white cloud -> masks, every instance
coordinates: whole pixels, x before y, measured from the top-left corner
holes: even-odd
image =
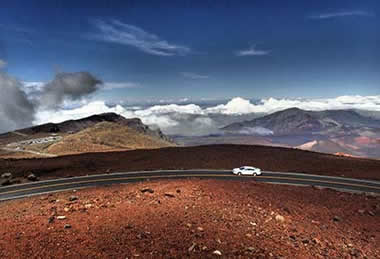
[[[91,38],[103,41],[116,43],[135,47],[144,52],[152,55],[165,56],[184,55],[189,54],[191,50],[189,47],[173,44],[161,39],[156,35],[145,31],[137,26],[132,25],[123,23],[117,20],[106,21],[102,20],[96,20],[92,22],[99,31],[99,33],[90,35],[90,39]]]
[[[36,119],[33,124],[40,124],[50,122],[57,123],[73,119],[78,119],[96,114],[108,112],[113,112],[119,114],[125,113],[126,111],[122,106],[118,105],[114,107],[109,107],[102,101],[96,101],[85,104],[80,107],[72,109],[50,110],[40,110],[37,112]],[[128,117],[129,114],[124,114]]]
[[[301,109],[319,111],[323,110],[346,109],[356,109],[376,111],[380,111],[380,96],[361,96],[357,95],[355,96],[341,96],[336,98],[316,99],[285,99],[269,98],[261,100],[261,102],[257,104],[253,104],[249,101],[239,97],[233,99],[226,104],[222,104],[214,107],[206,108],[206,113],[236,114],[259,113],[270,113],[290,108],[296,107]]]
[[[201,75],[196,73],[188,72],[181,72],[181,75],[186,78],[195,79],[206,79],[210,77],[206,75]]]
[[[199,106],[194,104],[181,105],[175,104],[170,104],[166,105],[156,105],[148,108],[144,110],[137,111],[135,115],[146,116],[156,114],[178,113],[181,114],[204,114],[204,110]]]
[[[152,107],[148,109],[144,110],[127,109],[119,105],[111,107],[107,106],[104,101],[95,101],[93,102],[87,103],[80,107],[72,109],[50,110],[41,110],[37,112],[36,118],[34,122],[35,125],[46,123],[48,122],[59,123],[67,120],[84,118],[95,114],[110,113],[110,112],[119,114],[127,118],[133,118],[137,117],[142,119],[143,123],[150,125],[158,125],[164,129],[175,126],[179,123],[153,109],[150,111]],[[166,113],[162,111],[161,111],[161,113]],[[169,111],[170,109],[166,110]]]
[[[81,106],[70,109],[52,110],[41,110],[37,112],[36,119],[33,124],[38,124],[50,122],[60,122],[71,119],[77,119],[100,113],[113,112],[128,118],[139,117],[146,125],[156,126],[160,127],[165,134],[198,135],[205,135],[218,132],[218,128],[233,122],[240,116],[251,116],[248,114],[263,113],[270,113],[294,107],[306,110],[311,110],[318,111],[323,110],[346,109],[357,109],[375,111],[380,111],[380,95],[376,96],[360,96],[342,96],[334,98],[320,99],[284,99],[270,98],[264,99],[255,104],[243,98],[237,97],[226,103],[203,109],[200,105],[190,104],[183,105],[175,104],[155,105],[147,108],[135,107],[124,107],[120,105],[108,106],[102,101],[83,102]],[[261,135],[272,134],[268,130],[261,128],[246,128],[245,133],[253,133]]]
[[[368,16],[366,17],[374,16],[374,14],[366,11],[359,10],[356,10],[352,11],[347,11],[331,12],[314,15],[313,15],[308,18],[315,19],[326,19],[342,17],[353,16]]]
[[[5,61],[0,59],[0,69],[6,66],[7,63]]]
[[[241,134],[251,135],[255,135],[264,136],[273,135],[274,133],[273,131],[263,127],[244,127],[238,132]]]
[[[245,50],[236,51],[235,54],[238,56],[264,56],[269,54],[271,52],[267,50],[262,50],[256,49],[256,46],[251,46],[251,47]]]
[[[235,97],[237,98],[234,98],[226,104],[222,104],[212,107],[206,109],[206,113],[211,113],[230,114],[241,114],[252,113],[257,112],[257,106],[253,104],[248,100],[239,97]]]

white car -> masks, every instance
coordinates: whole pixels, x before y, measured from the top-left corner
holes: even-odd
[[[261,169],[249,166],[245,166],[238,168],[234,168],[232,172],[236,175],[251,175],[255,176],[260,175],[262,174]]]

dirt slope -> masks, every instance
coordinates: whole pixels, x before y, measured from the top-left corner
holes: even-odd
[[[97,152],[114,151],[136,149],[147,149],[174,146],[176,145],[158,129],[152,130],[138,118],[127,119],[115,113],[105,113],[76,120],[71,120],[56,124],[52,123],[45,124],[23,129],[17,131],[0,134],[0,158],[21,158],[42,157],[91,152]]]
[[[380,180],[380,161],[376,160],[345,157],[286,148],[262,146],[236,145],[213,145],[209,146],[189,147],[175,147],[147,150],[136,150],[120,152],[93,153],[41,159],[0,160],[0,172],[11,172],[16,176],[24,176],[30,171],[43,178],[51,178],[119,171],[173,169],[229,169],[243,165],[252,165],[267,170],[275,171],[304,172],[324,175],[343,176],[356,178]]]
[[[78,153],[95,152],[93,151],[100,152],[115,150],[136,149],[146,149],[159,148],[171,146],[174,146],[174,144],[159,138],[148,135],[145,135],[131,128],[111,122],[102,122],[91,127],[74,134],[64,137],[62,141],[51,145],[46,150],[47,153],[59,155]]]

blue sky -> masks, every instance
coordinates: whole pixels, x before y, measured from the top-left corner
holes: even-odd
[[[215,1],[129,1],[15,1],[3,3],[0,12],[0,59],[7,61],[6,72],[24,81],[50,81],[57,71],[73,72],[78,71],[88,71],[109,84],[113,89],[99,92],[97,97],[109,100],[126,100],[150,98],[226,98],[241,96],[249,98],[276,97],[331,97],[343,95],[375,95],[380,93],[380,17],[380,1],[264,1]]]

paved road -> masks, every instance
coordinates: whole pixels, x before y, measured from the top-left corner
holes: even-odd
[[[192,177],[199,178],[205,178],[265,182],[269,183],[295,185],[308,185],[338,189],[345,191],[349,191],[375,193],[380,194],[380,182],[337,177],[320,176],[316,175],[293,173],[288,173],[264,171],[262,175],[257,177],[251,176],[234,176],[231,171],[221,170],[169,170],[167,171],[153,171],[131,172],[87,176],[43,181],[32,183],[9,186],[0,188],[0,201],[20,198],[35,195],[53,192],[83,188],[87,187],[134,182],[152,179],[165,179],[188,178]]]

